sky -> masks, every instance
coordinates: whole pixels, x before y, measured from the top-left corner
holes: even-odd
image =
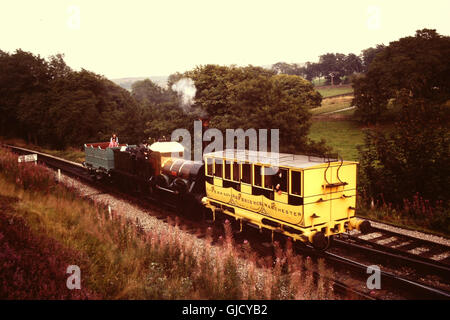
[[[436,29],[441,35],[450,35],[450,0],[407,1],[327,0],[314,1],[288,0],[267,1],[263,0],[158,0],[87,1],[77,0],[13,0],[0,0],[0,49],[11,53],[19,48],[46,57],[58,53],[63,53],[67,64],[75,70],[83,68],[105,76],[111,79],[126,77],[159,76],[190,70],[199,65],[211,64],[230,65],[269,65],[279,62],[298,63],[317,60],[320,55],[328,52],[353,53],[359,54],[363,49],[382,43],[386,45],[405,36],[414,35],[416,30],[425,28]]]

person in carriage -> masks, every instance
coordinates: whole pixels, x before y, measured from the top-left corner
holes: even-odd
[[[116,134],[113,134],[110,140],[109,146],[107,147],[111,148],[120,146],[119,145],[119,141],[118,138]]]

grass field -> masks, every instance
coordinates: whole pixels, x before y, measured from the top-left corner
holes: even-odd
[[[320,86],[325,85],[326,81],[327,80],[323,77],[324,78],[315,78],[311,81],[314,86]]]
[[[343,96],[345,97],[340,97],[323,99],[322,104],[320,107],[314,108],[310,110],[313,115],[320,115],[326,113],[335,111],[347,108],[351,106],[351,102],[353,98],[352,96]],[[352,110],[348,110],[352,112],[354,111]]]
[[[313,140],[319,141],[322,139],[326,140],[328,146],[333,147],[334,151],[339,153],[345,160],[358,160],[358,155],[357,146],[363,144],[364,135],[361,127],[358,122],[351,120],[336,121],[330,120],[322,120],[320,121],[313,121],[310,131],[309,137]]]
[[[315,87],[315,90],[319,92],[324,98],[331,97],[337,95],[351,93],[353,92],[353,88],[349,85],[345,85],[341,86],[329,86]]]

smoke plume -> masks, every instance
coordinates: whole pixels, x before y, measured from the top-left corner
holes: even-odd
[[[172,89],[180,95],[181,95],[181,107],[185,112],[189,112],[191,107],[194,102],[194,98],[196,93],[196,88],[192,79],[188,78],[182,78],[172,85]]]

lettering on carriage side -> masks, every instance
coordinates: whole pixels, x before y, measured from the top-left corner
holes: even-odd
[[[241,193],[227,192],[220,188],[212,185],[208,185],[207,190],[207,194],[213,198],[218,197],[220,201],[226,202],[239,207],[254,211],[256,207],[260,207],[261,211],[258,211],[262,214],[270,216],[275,216],[280,215],[294,217],[302,217],[302,213],[297,209],[293,209],[291,206],[284,204],[277,205],[277,203],[273,201],[270,201],[266,198],[265,200],[259,196],[247,196]],[[230,198],[224,199],[225,196]],[[256,199],[254,199],[255,197],[260,197]],[[228,191],[227,189],[224,190]]]

